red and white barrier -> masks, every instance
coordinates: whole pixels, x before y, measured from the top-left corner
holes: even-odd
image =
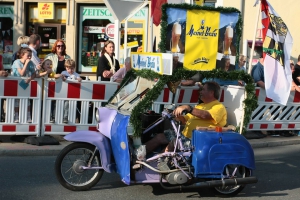
[[[157,99],[153,102],[152,109],[154,111],[157,113],[160,113],[161,111],[160,107],[162,106],[160,105],[168,105],[172,104],[173,95],[174,95],[170,90],[167,85],[165,85],[163,90]]]
[[[299,122],[300,116],[300,93],[296,91],[291,91],[288,101],[286,105],[282,105],[275,102],[271,98],[266,97],[266,93],[264,89],[260,88],[256,88],[255,90],[258,101],[259,106],[254,110],[252,114],[250,123],[248,125],[248,130],[300,130],[300,120]]]
[[[0,122],[0,134],[5,135],[36,135],[55,134],[64,135],[77,130],[96,130],[96,121],[89,121],[89,116],[94,116],[94,108],[99,107],[110,99],[120,85],[118,83],[110,82],[84,81],[80,82],[74,81],[50,80],[45,80],[43,85],[43,79],[36,79],[30,82],[29,86],[24,89],[20,86],[21,78],[8,76],[10,77],[0,77],[0,99],[5,101],[5,122]],[[253,111],[250,122],[248,125],[248,130],[300,130],[300,93],[296,92],[291,92],[288,102],[286,106],[277,103],[266,97],[265,91],[260,88],[256,88],[256,94],[258,98],[258,107]],[[228,124],[235,125],[240,125],[243,118],[244,87],[236,86],[226,86],[221,88],[221,92],[219,101],[223,103],[227,109],[228,119]],[[174,95],[166,85],[158,98],[153,103],[153,111],[160,112],[161,105],[173,104],[177,105],[181,105],[185,104],[194,105],[198,104],[199,92],[198,86],[179,86]],[[14,111],[15,99],[20,99],[19,123],[14,123]],[[64,102],[69,101],[69,106],[68,123],[63,123]],[[51,101],[56,101],[55,113],[55,123],[50,123]],[[27,123],[27,109],[30,99],[32,102],[32,123]],[[77,110],[80,114],[80,120],[78,120]],[[80,102],[81,108],[77,107]]]
[[[45,81],[45,87],[44,100],[45,104],[43,113],[48,113],[44,117],[42,127],[44,127],[42,130],[42,134],[66,134],[73,131],[80,130],[96,130],[96,124],[94,121],[90,123],[88,121],[88,116],[94,116],[94,108],[96,107],[100,107],[103,102],[107,102],[117,89],[119,86],[119,84],[114,82],[110,82],[84,81],[80,82],[70,80],[64,81],[60,80],[49,80]],[[69,103],[68,123],[63,123],[64,103],[66,101],[70,102]],[[55,123],[50,123],[51,104],[52,100],[56,102],[55,111]],[[75,121],[78,119],[78,115],[76,113],[80,115],[80,121]],[[80,108],[77,106],[80,102]],[[91,105],[93,108],[89,109]]]
[[[0,124],[0,133],[3,135],[39,135],[40,131],[41,107],[42,81],[41,79],[36,79],[30,82],[28,87],[24,89],[20,86],[20,82],[25,79],[17,77],[0,77],[0,99],[5,100],[5,122]],[[14,123],[15,105],[15,99],[19,99],[19,123]],[[27,115],[29,100],[32,100],[32,123],[27,123]],[[0,102],[4,103],[4,101]]]
[[[178,105],[187,105],[185,104],[193,105],[197,105],[199,101],[199,87],[197,86],[178,86],[178,88],[177,88],[174,100],[174,104],[177,106]]]
[[[197,105],[199,101],[199,86],[195,85],[197,86],[180,86],[177,88],[174,100],[174,104],[177,105]],[[221,87],[221,92],[219,100],[220,102],[224,102],[224,89],[225,88]]]

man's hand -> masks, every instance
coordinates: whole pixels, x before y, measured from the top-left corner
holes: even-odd
[[[245,83],[241,80],[238,80],[238,84],[239,86],[243,86],[244,84]]]
[[[183,105],[178,107],[173,111],[173,114],[176,118],[182,115],[182,113],[184,110],[189,111],[190,107],[187,105]]]
[[[111,71],[107,70],[106,69],[103,73],[103,77],[105,78],[109,78],[114,75],[113,74]]]
[[[6,71],[0,71],[0,76],[8,77],[6,76],[8,76],[8,72]]]

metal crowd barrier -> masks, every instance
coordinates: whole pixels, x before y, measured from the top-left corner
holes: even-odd
[[[4,77],[0,77],[0,95],[1,105],[0,114],[1,118],[0,127],[0,135],[40,135],[41,110],[42,104],[41,106],[42,83],[42,79],[36,79],[30,82],[27,88],[22,88],[22,81],[26,80],[26,78],[12,77],[11,76],[6,78]],[[15,99],[19,99],[19,123],[15,123],[14,117],[15,105]],[[32,111],[31,113],[32,117],[32,123],[27,123],[27,117],[28,106],[31,101]],[[5,103],[5,111],[3,107]]]
[[[5,119],[5,121],[0,121],[0,135],[35,135],[39,136],[56,134],[59,135],[65,135],[73,131],[80,130],[96,130],[96,123],[94,120],[95,108],[108,101],[120,84],[114,82],[86,81],[79,82],[75,81],[66,81],[50,79],[46,80],[39,78],[31,81],[27,88],[22,88],[20,82],[24,79],[10,76],[8,77],[0,77],[0,93],[1,107],[0,112],[1,120]],[[264,90],[260,88],[255,88],[259,106],[253,111],[250,122],[247,130],[300,130],[300,124],[299,120],[300,112],[299,106],[300,100],[300,93],[296,92],[291,92],[287,105],[285,106],[278,104],[267,98]],[[171,104],[180,105],[187,104],[194,105],[198,104],[199,92],[198,86],[179,86],[174,95],[166,85],[157,100],[153,102],[152,109],[157,112],[160,112],[163,105]],[[228,124],[236,126],[240,124],[243,119],[243,111],[244,87],[230,85],[222,88],[219,101],[224,104],[227,110],[228,118]],[[14,123],[14,115],[15,99],[20,99],[19,123]],[[66,100],[69,104],[68,123],[63,123],[64,106]],[[27,123],[27,105],[32,101],[32,123]],[[55,109],[55,121],[51,124],[51,108]],[[1,109],[5,103],[5,111]],[[55,108],[53,105],[54,101],[56,104]]]

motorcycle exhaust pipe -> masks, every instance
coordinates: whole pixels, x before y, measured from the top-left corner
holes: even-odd
[[[198,182],[194,184],[186,186],[185,185],[175,186],[168,187],[168,186],[163,185],[162,180],[162,176],[161,178],[160,185],[165,189],[171,190],[178,189],[182,190],[183,189],[191,189],[200,188],[213,187],[217,187],[232,186],[250,184],[257,183],[258,181],[259,180],[255,177],[236,178],[231,179],[219,180],[206,181],[202,182]]]

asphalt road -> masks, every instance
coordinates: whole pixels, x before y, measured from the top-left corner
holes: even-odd
[[[178,191],[169,192],[162,189],[158,184],[150,185],[135,185],[127,186],[121,182],[117,174],[105,174],[99,183],[91,191],[77,192],[69,191],[61,186],[56,179],[53,171],[55,159],[55,156],[28,156],[26,157],[0,157],[0,199],[19,200],[34,200],[73,199],[71,200],[96,199],[109,200],[120,199],[124,200],[139,199],[163,200],[170,199],[178,200],[187,199],[219,199],[218,197],[214,197],[212,193],[205,189],[198,190]],[[300,175],[300,145],[291,145],[287,146],[281,146],[255,149],[256,165],[257,169],[255,173],[259,180],[258,184],[248,185],[237,197],[227,199],[234,199],[253,200],[258,198],[262,200],[275,200],[279,199],[292,200],[297,199],[300,192],[300,183],[299,179]]]

